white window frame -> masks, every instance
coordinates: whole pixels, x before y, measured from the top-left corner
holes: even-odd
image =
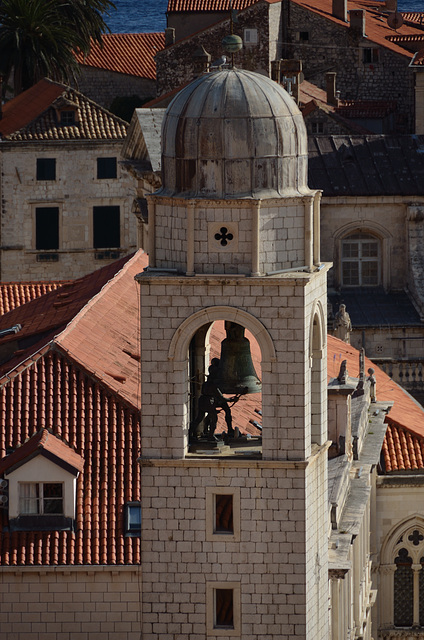
[[[382,277],[381,258],[382,254],[381,239],[368,231],[357,231],[345,236],[341,239],[341,270],[340,274],[341,284],[343,288],[353,287],[357,288],[366,287],[375,287],[381,285]],[[358,284],[346,283],[344,277],[344,264],[358,264]],[[363,284],[363,264],[377,264],[377,282]],[[377,256],[364,256],[363,253],[364,244],[374,242],[377,246]],[[344,256],[344,247],[346,243],[357,244],[358,248],[358,256]]]
[[[19,514],[22,516],[64,516],[64,482],[18,482],[19,500]],[[60,485],[62,489],[62,494],[60,498],[44,497],[44,490],[46,485]],[[45,512],[45,501],[54,499],[53,500],[61,501],[61,511],[52,513],[48,512]],[[36,505],[35,510],[27,510],[23,508],[23,501],[29,501],[28,504],[32,503],[32,504]],[[30,495],[27,496],[23,495],[24,490]]]

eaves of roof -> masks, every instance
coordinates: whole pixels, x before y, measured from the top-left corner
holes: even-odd
[[[46,429],[42,428],[12,453],[4,458],[0,459],[0,474],[9,473],[37,455],[43,455],[75,475],[83,470],[84,464],[83,458],[64,442]]]
[[[128,124],[71,87],[44,78],[31,88],[6,103],[3,107],[3,116],[0,120],[0,138],[4,141],[24,142],[49,141],[98,141],[123,140],[126,135]],[[73,124],[63,124],[58,120],[57,111],[64,102],[73,104],[77,116]]]
[[[228,12],[232,9],[238,11],[246,9],[259,1],[264,1],[270,4],[281,2],[281,0],[168,0],[168,4],[167,13],[180,13],[213,12]]]
[[[65,281],[56,281],[44,282],[40,281],[18,282],[0,282],[0,316],[28,302],[57,289],[70,282],[67,280]]]

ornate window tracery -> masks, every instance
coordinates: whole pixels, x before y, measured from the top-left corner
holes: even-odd
[[[393,623],[395,627],[407,628],[424,626],[424,527],[415,524],[404,531],[398,538],[393,550],[394,571],[393,576]]]

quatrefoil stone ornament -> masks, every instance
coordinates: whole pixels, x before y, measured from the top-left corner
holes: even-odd
[[[227,227],[223,226],[222,228],[221,226],[219,233],[215,233],[214,238],[215,236],[215,240],[219,241],[222,247],[223,246],[227,246],[228,243],[232,241],[234,236],[231,232],[229,232]]]

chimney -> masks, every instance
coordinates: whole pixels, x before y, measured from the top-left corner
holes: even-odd
[[[165,30],[165,47],[169,47],[175,43],[175,29],[171,27],[167,27]]]
[[[345,22],[347,22],[347,0],[332,0],[332,15],[337,18]]]
[[[365,37],[365,22],[366,12],[362,8],[357,10],[350,10],[350,28],[358,33],[360,37]]]
[[[324,75],[326,75],[326,83],[327,103],[331,105],[338,106],[339,102],[336,90],[336,76],[337,76],[336,72],[328,72]]]
[[[397,10],[397,0],[386,0],[385,2],[385,6],[386,10],[392,12],[396,12]]]

